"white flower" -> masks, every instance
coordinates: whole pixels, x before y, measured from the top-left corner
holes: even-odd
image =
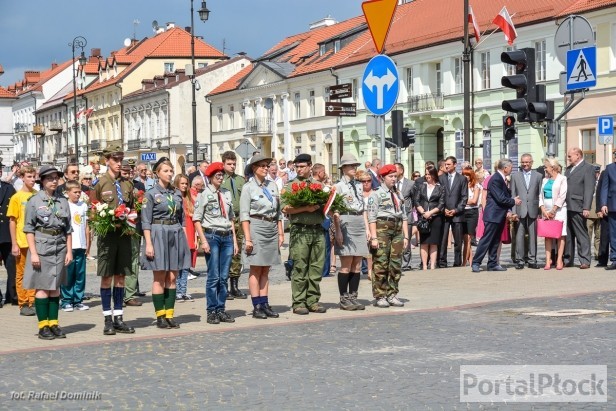
[[[99,214],[101,217],[105,217],[106,213],[104,211],[100,211],[102,212],[99,212]]]
[[[96,209],[98,213],[99,211],[99,213],[104,210],[104,206],[107,204],[99,203],[97,204],[96,205]]]
[[[330,187],[328,186],[323,186],[322,191],[326,193],[330,192]]]
[[[113,216],[114,214],[114,210],[108,210],[107,213],[108,211],[108,215]]]
[[[102,207],[103,209],[107,209],[108,208],[108,204],[107,203],[103,203]]]

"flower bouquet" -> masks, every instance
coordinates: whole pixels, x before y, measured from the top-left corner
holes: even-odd
[[[133,235],[137,233],[132,226],[128,222],[128,220],[134,217],[136,220],[137,216],[135,211],[123,204],[113,209],[109,208],[107,203],[93,202],[90,207],[88,223],[90,227],[97,236],[105,236],[110,232],[118,229],[122,229],[122,235]]]
[[[320,183],[314,183],[300,182],[298,183],[292,183],[290,191],[283,190],[281,197],[288,205],[295,208],[312,205],[318,205],[322,207],[326,216],[330,210],[336,212],[343,212],[348,211],[344,201],[343,197],[335,192],[335,188],[321,185]]]

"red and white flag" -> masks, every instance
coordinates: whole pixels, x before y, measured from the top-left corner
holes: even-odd
[[[93,112],[94,110],[94,108],[92,107],[83,111],[85,112],[83,114],[87,117],[85,118],[89,118]]]
[[[474,35],[477,43],[481,42],[480,41],[480,29],[474,14],[471,6],[469,5],[468,23],[471,23],[473,27]]]
[[[507,7],[503,7],[499,14],[494,18],[493,23],[499,27],[504,33],[509,45],[512,45],[517,36],[517,32],[510,16],[506,8]]]

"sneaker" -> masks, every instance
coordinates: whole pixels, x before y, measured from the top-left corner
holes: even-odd
[[[346,294],[341,295],[340,298],[339,309],[344,310],[352,311],[357,309],[350,299],[348,294],[344,293]]]
[[[377,298],[374,305],[377,307],[382,308],[388,308],[390,305],[385,297],[380,297],[382,298]]]
[[[207,315],[207,323],[212,324],[218,324],[220,323],[220,319],[217,313],[215,312],[208,312]]]
[[[81,311],[89,310],[90,308],[90,307],[81,303],[79,303],[74,305],[74,309]]]
[[[20,309],[20,315],[25,316],[33,316],[37,313],[35,311],[32,307],[26,306],[25,306]]]
[[[176,297],[176,302],[184,302],[184,295],[180,294],[177,294]]]
[[[390,305],[396,307],[403,307],[404,305],[404,303],[399,300],[395,294],[394,294],[387,297],[387,301],[389,304]]]
[[[236,322],[235,321],[227,312],[223,311],[217,313],[220,322],[232,323]]]
[[[309,311],[315,313],[326,313],[327,309],[319,304],[317,303],[309,307],[308,308]]]
[[[193,274],[189,274],[187,277],[187,280],[192,280],[197,278],[197,276]]]
[[[184,296],[183,294],[183,301],[190,302],[194,302],[194,298],[189,294],[185,294]]]
[[[305,307],[297,307],[293,309],[293,313],[296,314],[301,315],[305,315],[309,314],[309,310]]]
[[[65,312],[72,312],[74,311],[74,307],[71,305],[66,305],[62,307],[62,310]]]
[[[89,261],[96,260],[96,257],[90,256],[89,256],[85,258]]]

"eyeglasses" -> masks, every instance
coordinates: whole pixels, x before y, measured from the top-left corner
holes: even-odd
[[[224,176],[224,174],[222,173],[215,173],[213,177],[222,179]]]
[[[269,168],[269,164],[258,164],[254,166],[257,168]]]
[[[361,180],[362,183],[370,183],[373,181],[369,180]]]
[[[56,175],[57,176],[45,176],[44,175],[43,180],[58,181],[59,181],[60,177]]]

